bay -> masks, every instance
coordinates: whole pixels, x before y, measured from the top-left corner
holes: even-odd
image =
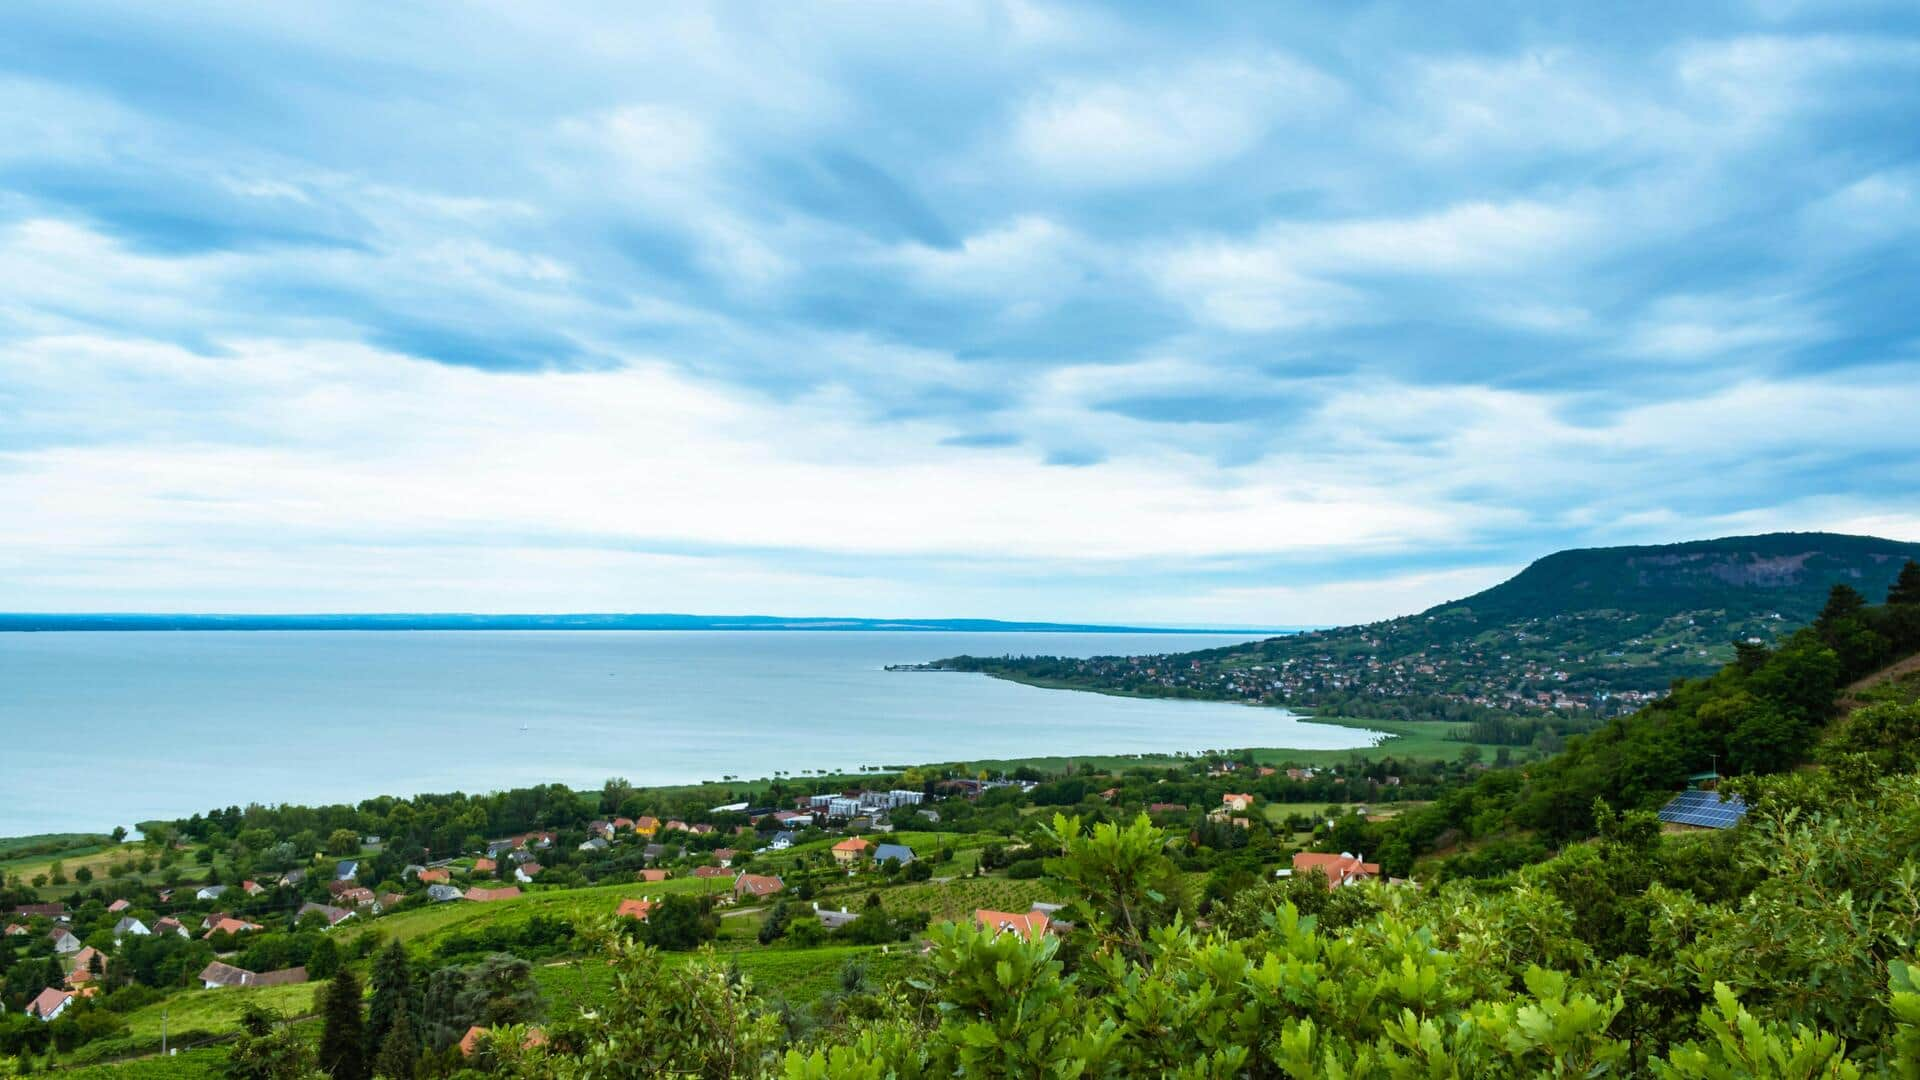
[[[825,769],[1061,754],[1164,752],[1256,746],[1338,749],[1372,744],[1369,732],[1305,723],[1285,711],[1222,703],[1135,699],[1029,687],[972,674],[886,672],[883,667],[955,655],[1152,653],[1213,647],[1250,638],[1219,635],[813,631],[639,632],[206,632],[0,633],[0,836],[96,830],[252,802],[345,803],[380,794],[491,790],[549,782],[595,787],[612,775],[649,785]]]

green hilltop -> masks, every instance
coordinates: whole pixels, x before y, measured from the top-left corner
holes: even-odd
[[[1472,596],[1415,614],[1367,624],[1318,630],[1216,649],[1145,656],[952,658],[933,664],[1044,685],[1146,696],[1214,699],[1293,707],[1356,718],[1410,721],[1437,720],[1485,726],[1476,739],[1557,750],[1560,737],[1660,698],[1675,679],[1703,677],[1733,659],[1736,641],[1772,645],[1815,617],[1835,584],[1845,584],[1870,597],[1883,596],[1908,560],[1920,559],[1920,544],[1829,533],[1778,533],[1664,545],[1569,550],[1546,556],[1507,581]]]

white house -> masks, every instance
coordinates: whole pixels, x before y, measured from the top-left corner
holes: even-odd
[[[127,936],[147,936],[151,932],[145,924],[137,918],[129,916],[121,919],[114,927],[113,933],[116,944],[120,942]]]
[[[56,928],[50,932],[50,936],[54,943],[54,951],[59,954],[67,954],[78,952],[82,946],[80,939],[67,929],[63,928]]]
[[[47,1022],[55,1020],[64,1010],[73,998],[73,994],[67,991],[50,987],[43,990],[25,1009],[27,1013]]]

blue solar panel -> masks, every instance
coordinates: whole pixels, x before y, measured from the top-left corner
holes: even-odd
[[[1663,821],[1716,829],[1730,828],[1737,824],[1747,811],[1745,801],[1737,795],[1724,798],[1716,791],[1689,790],[1678,794],[1658,812],[1657,816]]]

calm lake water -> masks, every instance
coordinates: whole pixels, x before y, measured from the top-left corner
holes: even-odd
[[[546,781],[596,787],[611,775],[646,784],[771,775],[773,771],[1080,753],[1120,753],[1259,746],[1346,748],[1372,743],[1367,732],[1302,723],[1284,711],[1217,703],[1142,700],[1031,688],[974,674],[885,672],[882,667],[955,655],[1140,653],[1205,648],[1249,638],[1199,635],[966,634],[877,632],[488,632],[129,632],[0,634],[0,836],[108,828],[246,802],[342,803],[378,794],[492,790]]]

